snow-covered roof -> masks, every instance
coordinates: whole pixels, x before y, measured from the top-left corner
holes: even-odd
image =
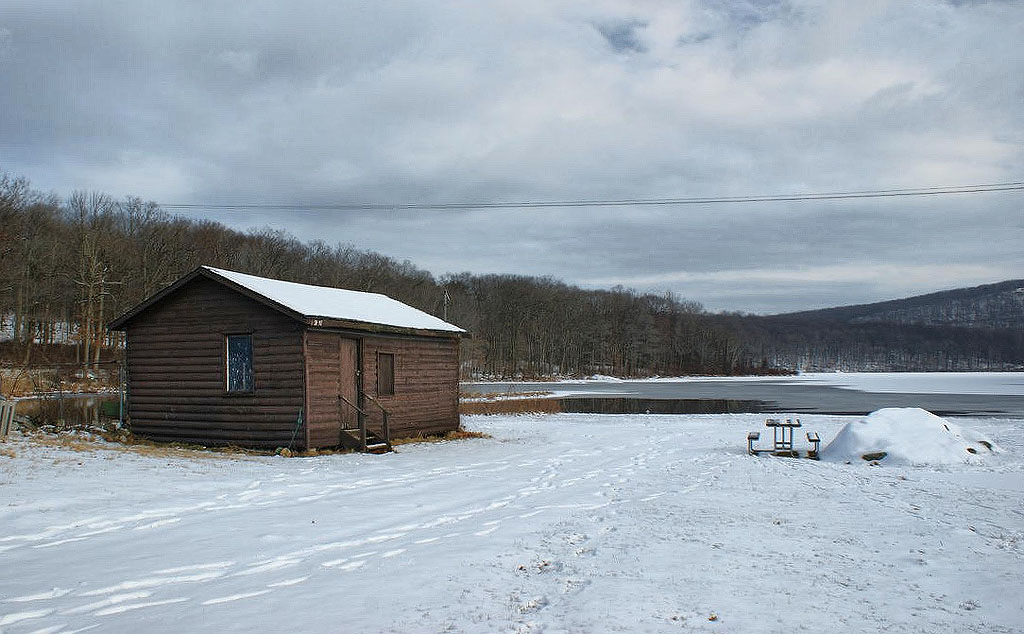
[[[381,294],[310,285],[261,277],[205,266],[205,270],[211,272],[308,318],[321,318],[378,324],[400,328],[461,333],[465,330],[406,304]]]

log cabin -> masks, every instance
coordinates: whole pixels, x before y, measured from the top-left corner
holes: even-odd
[[[342,447],[374,452],[389,451],[392,438],[441,433],[458,429],[459,339],[468,334],[463,329],[384,295],[295,283],[202,266],[150,297],[109,324],[110,329],[126,332],[127,417],[132,433],[155,441],[268,449],[287,447],[294,450]]]

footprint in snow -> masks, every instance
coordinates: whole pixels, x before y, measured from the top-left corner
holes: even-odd
[[[130,601],[147,598],[153,595],[151,591],[140,591],[128,593],[111,595],[103,599],[60,611],[60,615],[72,615],[95,611]]]
[[[250,565],[247,569],[236,572],[231,575],[232,577],[253,575],[298,565],[303,560],[292,558],[279,558],[270,561],[257,563]]]
[[[269,593],[271,590],[258,590],[260,591],[255,591],[230,595],[209,599],[202,602],[201,605],[205,606],[231,602],[263,595]]]
[[[177,598],[147,602],[130,604],[123,604],[110,607],[99,610],[93,613],[93,616],[105,616],[123,613],[134,610],[164,605],[179,603],[189,601],[187,596],[182,598]]]
[[[267,588],[271,588],[286,587],[296,585],[304,582],[311,577],[307,575],[308,576],[299,577],[291,579],[287,579],[280,581],[267,584]]]
[[[12,613],[4,615],[0,615],[0,626],[12,625],[24,621],[46,616],[52,613],[53,609],[44,609],[40,610],[24,611],[22,612]]]
[[[218,562],[213,562],[175,567],[158,570],[153,574],[162,575],[170,575],[188,572],[194,572],[223,569],[235,565],[235,561],[222,561]]]
[[[55,587],[49,591],[15,597],[4,599],[5,603],[19,603],[58,598],[62,597],[72,592],[72,590]]]

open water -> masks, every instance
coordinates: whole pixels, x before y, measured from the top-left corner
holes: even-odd
[[[991,416],[1024,418],[1024,396],[1008,394],[980,394],[885,392],[859,390],[790,380],[757,378],[748,380],[739,379],[686,381],[560,382],[514,383],[465,383],[460,387],[464,393],[571,392],[562,397],[563,411],[594,413],[771,413],[777,412],[862,415],[886,407],[920,407],[941,416]]]

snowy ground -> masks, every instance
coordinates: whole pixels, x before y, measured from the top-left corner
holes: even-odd
[[[882,466],[747,456],[745,431],[763,427],[763,415],[658,416],[549,415],[469,418],[466,427],[492,433],[492,439],[405,446],[386,456],[339,455],[308,458],[197,456],[159,457],[106,450],[86,452],[39,445],[19,437],[0,445],[0,630],[6,634],[37,632],[536,632],[1021,632],[1024,617],[1024,419],[955,419],[990,437],[1006,451],[977,465]],[[801,416],[806,427],[830,441],[849,417]]]

